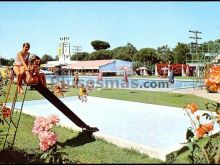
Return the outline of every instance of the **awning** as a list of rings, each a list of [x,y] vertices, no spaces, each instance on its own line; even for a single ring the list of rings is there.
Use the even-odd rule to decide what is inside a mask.
[[[48,75],[49,73],[49,75],[55,73],[51,71],[41,70],[40,71],[40,72],[46,74],[44,75]]]
[[[144,67],[140,67],[135,70],[147,70],[149,68]]]
[[[41,64],[40,67],[42,68],[43,67],[47,68],[52,67],[56,67],[56,65],[52,64]]]

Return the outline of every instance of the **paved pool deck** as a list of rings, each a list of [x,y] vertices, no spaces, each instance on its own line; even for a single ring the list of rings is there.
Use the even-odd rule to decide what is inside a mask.
[[[70,97],[60,98],[69,108],[89,126],[99,128],[99,131],[94,133],[95,136],[101,138],[118,146],[137,150],[142,153],[148,154],[150,157],[157,158],[164,160],[166,159],[166,155],[182,147],[184,142],[186,142],[185,135],[187,128],[191,126],[189,118],[186,115],[182,108],[141,103],[109,99],[88,96],[88,103],[83,103],[75,96]],[[60,125],[80,131],[82,131],[46,99],[41,100],[29,101],[24,102],[23,112],[35,116],[47,116],[53,114],[57,114],[60,119]],[[19,107],[20,103],[16,103],[15,107]]]

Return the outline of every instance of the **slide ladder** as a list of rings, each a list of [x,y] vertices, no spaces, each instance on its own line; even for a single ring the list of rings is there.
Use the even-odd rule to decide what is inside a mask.
[[[26,85],[24,93],[22,96],[22,103],[20,108],[16,108],[15,106],[17,101],[18,92],[17,91],[17,87],[14,94],[13,101],[10,108],[11,110],[11,114],[9,118],[10,119],[4,118],[4,120],[8,127],[4,143],[3,148],[4,151],[7,147],[7,149],[12,150],[15,142],[15,137],[16,139],[17,132],[19,125],[21,115],[25,98],[27,89],[27,85]],[[6,98],[5,102],[3,106],[3,108],[6,107],[6,103],[10,92],[11,91],[11,87],[13,80],[10,80],[9,89],[8,89]],[[15,109],[18,110],[18,115],[16,118],[14,115],[14,111]]]
[[[99,131],[99,129],[95,127],[91,127],[83,122],[80,118],[69,109],[65,104],[48,89],[45,85],[40,82],[36,83],[38,84],[31,84],[35,89],[49,101],[59,110],[74,123],[84,131],[91,133],[98,131]],[[18,92],[17,87],[14,94],[13,101],[11,105],[11,114],[9,118],[10,119],[4,118],[5,123],[8,125],[6,136],[3,147],[3,150],[8,149],[13,149],[13,148],[15,141],[22,111],[26,94],[28,85],[26,83],[25,91],[23,95],[21,106],[20,108],[15,108],[15,104],[16,106]],[[9,108],[6,105],[13,81],[13,78],[10,78],[10,82],[9,87],[4,105],[2,107],[2,111],[3,109],[4,108]],[[14,113],[14,109],[17,109],[19,114],[15,118]]]

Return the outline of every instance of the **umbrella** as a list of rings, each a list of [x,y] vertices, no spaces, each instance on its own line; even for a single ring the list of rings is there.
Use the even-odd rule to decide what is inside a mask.
[[[53,64],[41,64],[40,67],[44,67],[47,68],[51,67],[55,67],[55,65]]]
[[[149,68],[144,67],[140,67],[135,70],[145,70]]]

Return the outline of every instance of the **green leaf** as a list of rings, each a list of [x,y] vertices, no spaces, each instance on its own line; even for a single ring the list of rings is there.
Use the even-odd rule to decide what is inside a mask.
[[[188,145],[189,150],[192,151],[193,151],[194,147],[194,143],[193,142],[189,142]]]
[[[40,158],[42,159],[46,159],[48,157],[48,153],[47,152],[43,154],[42,154]]]

